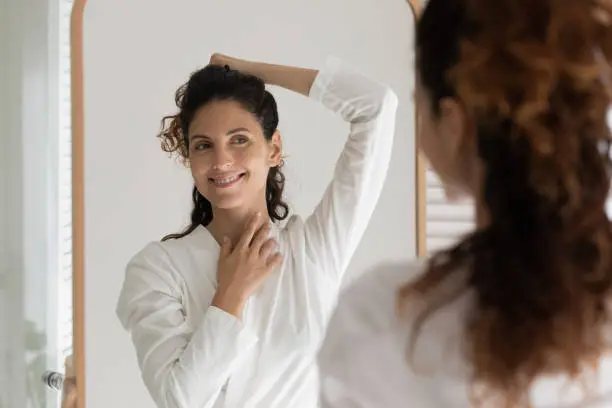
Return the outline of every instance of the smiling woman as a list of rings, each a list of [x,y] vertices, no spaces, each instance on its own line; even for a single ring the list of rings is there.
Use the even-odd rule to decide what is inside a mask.
[[[279,119],[275,99],[265,88],[265,83],[257,77],[221,66],[212,64],[191,75],[189,81],[176,92],[176,100],[180,113],[164,118],[160,135],[163,151],[178,154],[190,167],[194,179],[193,202],[194,206],[191,216],[191,224],[182,234],[172,234],[164,238],[179,238],[190,233],[199,225],[206,226],[214,230],[220,225],[227,224],[226,218],[234,219],[238,210],[240,218],[249,217],[245,212],[265,211],[273,221],[284,220],[288,214],[288,206],[282,199],[285,178],[282,172],[281,141],[277,128]],[[228,238],[236,240],[242,231],[238,230]],[[213,207],[216,219],[213,221]]]
[[[336,300],[345,271],[367,227],[383,187],[391,157],[398,98],[390,88],[371,79],[332,57],[320,71],[246,61],[215,55],[212,64],[194,73],[176,95],[178,114],[165,118],[160,135],[164,151],[178,153],[189,165],[195,183],[191,224],[186,231],[147,246],[129,262],[117,310],[122,325],[131,333],[145,384],[159,408],[245,406],[275,408],[309,408],[317,406],[318,395],[315,356]],[[283,200],[282,148],[276,103],[264,84],[278,85],[316,100],[349,123],[349,138],[335,168],[334,176],[315,210],[303,221],[294,215],[283,228],[275,224],[288,216],[288,207]]]

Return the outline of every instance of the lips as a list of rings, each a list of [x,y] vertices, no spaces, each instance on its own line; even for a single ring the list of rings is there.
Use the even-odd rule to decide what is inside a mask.
[[[230,175],[226,175],[215,177],[209,178],[209,182],[215,186],[221,188],[226,188],[234,185],[240,181],[244,176],[244,172],[239,174]]]

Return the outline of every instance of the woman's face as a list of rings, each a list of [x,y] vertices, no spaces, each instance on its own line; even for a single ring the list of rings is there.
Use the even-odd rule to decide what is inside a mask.
[[[455,200],[468,196],[473,196],[476,189],[475,181],[477,180],[476,167],[477,158],[475,146],[466,115],[462,106],[455,98],[444,98],[439,101],[439,112],[434,112],[431,99],[418,78],[415,95],[417,111],[419,115],[417,119],[418,126],[417,139],[418,148],[426,157],[430,165],[441,180],[448,199]]]
[[[190,168],[198,191],[211,202],[213,209],[233,209],[239,207],[250,207],[258,205],[258,201],[265,200],[266,183],[269,169],[281,163],[281,142],[280,135],[277,131],[269,141],[265,139],[262,128],[254,116],[235,101],[213,101],[200,108],[196,113],[188,130]]]

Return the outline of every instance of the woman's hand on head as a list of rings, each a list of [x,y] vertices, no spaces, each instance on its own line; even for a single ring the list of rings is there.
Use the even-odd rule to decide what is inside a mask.
[[[214,65],[223,66],[227,65],[232,69],[237,69],[236,64],[238,60],[229,56],[219,53],[213,53],[210,58],[209,63],[209,64]]]
[[[210,58],[210,64],[223,66],[227,65],[231,69],[260,78],[266,85],[272,85],[279,86],[306,96],[310,95],[310,90],[315,79],[318,74],[317,70],[268,63],[248,60],[231,57],[220,53],[214,53]]]
[[[255,76],[266,82],[266,68],[267,64],[236,58],[220,53],[213,53],[210,58],[209,65],[226,66],[233,70],[240,71],[241,73]]]
[[[281,264],[282,256],[276,251],[277,243],[275,239],[269,237],[270,227],[268,223],[261,224],[260,220],[261,216],[256,214],[234,247],[227,237],[222,244],[217,273],[218,287],[212,304],[221,309],[240,318],[248,297],[263,283],[273,270]]]
[[[75,372],[73,362],[73,356],[71,355],[65,358],[65,378],[63,384],[62,396],[61,401],[61,408],[77,408],[77,394]]]

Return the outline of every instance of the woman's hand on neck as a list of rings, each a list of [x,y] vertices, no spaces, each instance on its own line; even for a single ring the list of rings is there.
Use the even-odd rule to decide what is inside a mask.
[[[221,246],[224,237],[228,237],[233,245],[240,239],[252,218],[254,213],[259,211],[261,214],[259,227],[264,224],[271,222],[266,208],[260,209],[248,208],[250,209],[233,209],[229,210],[217,209],[213,209],[213,219],[210,224],[206,227],[211,234]]]

